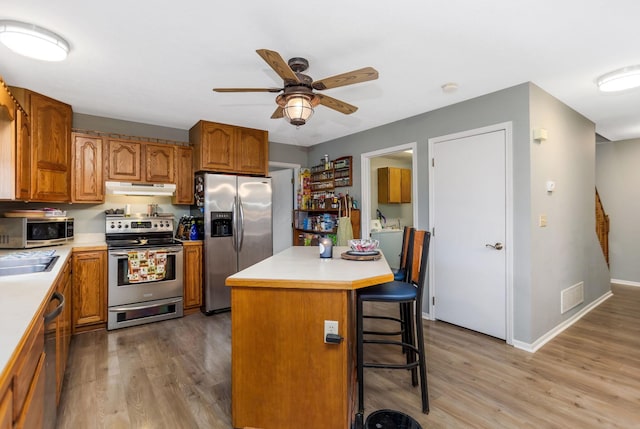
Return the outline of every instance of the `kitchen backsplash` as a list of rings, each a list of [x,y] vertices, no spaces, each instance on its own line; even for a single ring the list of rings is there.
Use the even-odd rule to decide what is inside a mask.
[[[46,207],[54,207],[67,212],[67,217],[73,217],[75,230],[76,234],[87,234],[104,233],[105,229],[105,210],[109,209],[124,208],[125,204],[129,204],[131,213],[141,213],[146,214],[148,204],[158,204],[158,213],[173,213],[178,220],[181,216],[189,214],[189,206],[171,204],[171,197],[131,196],[121,196],[107,195],[105,198],[105,203],[95,205],[81,204],[38,203],[8,202],[0,202],[0,213],[9,210],[32,209],[38,209]]]

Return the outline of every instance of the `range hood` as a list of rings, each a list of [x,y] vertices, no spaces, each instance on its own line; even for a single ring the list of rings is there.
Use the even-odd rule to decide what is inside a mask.
[[[107,181],[105,184],[107,194],[116,195],[154,196],[173,196],[175,192],[176,186],[175,184],[146,184],[126,182],[119,182]]]

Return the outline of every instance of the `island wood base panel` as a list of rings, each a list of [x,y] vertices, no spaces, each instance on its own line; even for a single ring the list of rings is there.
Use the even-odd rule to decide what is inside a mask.
[[[311,290],[258,288],[243,287],[232,289],[232,419],[234,428],[320,429],[349,427],[353,408],[353,378],[355,374],[353,350],[355,336],[352,328],[355,324],[347,319],[353,316],[353,292],[341,290]],[[325,344],[323,338],[324,320],[338,320],[340,335],[345,338],[341,344]]]

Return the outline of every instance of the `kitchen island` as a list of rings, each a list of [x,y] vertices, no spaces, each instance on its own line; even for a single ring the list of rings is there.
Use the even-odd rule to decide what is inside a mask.
[[[232,328],[232,419],[234,428],[294,429],[349,428],[353,415],[356,388],[355,353],[355,291],[360,288],[392,280],[393,275],[384,257],[376,261],[353,261],[341,259],[340,255],[350,248],[338,247],[333,249],[333,259],[320,259],[318,247],[292,247],[227,278],[226,283],[231,288]],[[338,322],[338,333],[344,340],[338,344],[324,343],[324,324],[326,320]]]

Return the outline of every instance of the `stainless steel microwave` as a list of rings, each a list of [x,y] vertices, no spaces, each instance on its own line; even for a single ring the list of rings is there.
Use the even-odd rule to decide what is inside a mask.
[[[73,240],[74,232],[74,219],[66,217],[55,217],[21,218],[16,217],[12,218],[0,218],[0,248],[27,248],[42,247],[63,244]]]

